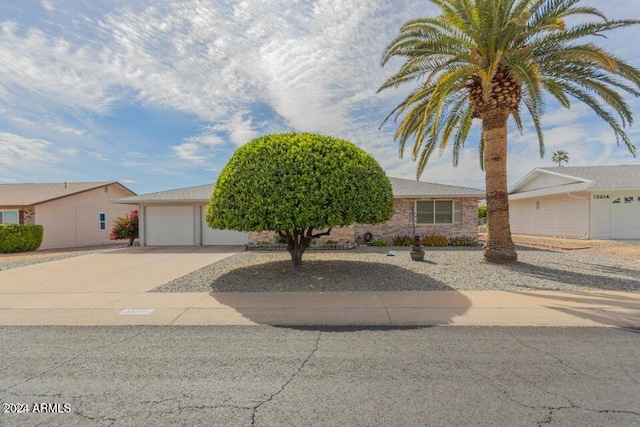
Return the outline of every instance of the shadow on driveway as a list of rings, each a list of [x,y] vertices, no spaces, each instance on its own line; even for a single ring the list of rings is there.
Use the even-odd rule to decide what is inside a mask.
[[[405,324],[426,326],[438,324],[449,324],[454,317],[464,315],[472,303],[469,298],[454,289],[426,274],[420,274],[394,265],[368,262],[346,261],[307,261],[301,271],[289,271],[283,266],[291,263],[274,262],[235,269],[215,279],[211,284],[211,296],[219,302],[234,309],[245,318],[257,324],[304,329],[332,326],[350,326],[346,330],[387,327],[401,327]],[[434,308],[403,301],[398,303],[405,306],[401,311],[391,306],[386,306],[377,292],[384,291],[426,291],[448,291],[446,306]],[[364,328],[357,325],[369,325]],[[402,299],[402,292],[397,293]]]

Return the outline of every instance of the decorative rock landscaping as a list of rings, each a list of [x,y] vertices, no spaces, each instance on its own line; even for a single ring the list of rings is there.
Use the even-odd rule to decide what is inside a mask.
[[[514,290],[518,291],[537,290],[589,291],[608,290],[640,291],[640,263],[585,254],[574,251],[561,251],[524,247],[518,247],[519,263],[512,265],[497,265],[484,262],[481,248],[452,247],[438,248],[425,248],[425,262],[412,262],[409,253],[410,248],[391,247],[387,248],[362,247],[348,251],[306,252],[303,258],[303,268],[299,271],[292,270],[289,254],[285,252],[243,252],[208,266],[156,288],[151,292],[202,292],[329,291],[490,290]]]

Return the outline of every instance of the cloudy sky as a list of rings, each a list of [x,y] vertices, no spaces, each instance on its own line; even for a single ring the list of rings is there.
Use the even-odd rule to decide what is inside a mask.
[[[395,128],[392,122],[379,129],[382,120],[409,89],[375,94],[376,89],[398,67],[395,62],[381,70],[379,63],[384,48],[407,19],[434,14],[426,0],[373,1],[369,0],[171,0],[25,0],[0,2],[0,182],[120,181],[139,194],[213,182],[234,150],[252,138],[269,133],[290,131],[323,133],[352,141],[375,156],[390,176],[415,178],[415,165],[410,158],[400,159],[392,136]],[[616,146],[614,134],[586,108],[577,104],[569,111],[549,102],[543,123],[546,134],[547,157],[539,159],[534,131],[528,125],[523,136],[510,131],[509,182],[511,186],[535,166],[552,166],[551,153],[559,148],[569,152],[570,165],[640,164],[625,148]],[[433,159],[421,180],[484,188],[484,179],[477,162],[477,132],[471,136],[458,168],[451,167],[450,151]],[[611,33],[610,37],[598,43],[640,67],[640,26]],[[614,18],[640,18],[639,0],[587,1]],[[633,141],[640,148],[640,123],[628,130]],[[640,101],[632,99],[633,112],[640,117]]]

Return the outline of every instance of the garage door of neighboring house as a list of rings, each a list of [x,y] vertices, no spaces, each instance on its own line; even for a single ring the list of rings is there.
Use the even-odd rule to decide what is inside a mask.
[[[195,245],[195,237],[194,206],[189,206],[147,206],[145,209],[145,221],[146,245]]]
[[[611,208],[611,238],[618,239],[635,239],[640,238],[640,193],[619,197],[615,197],[612,201]]]
[[[203,206],[201,211],[202,225],[202,245],[243,245],[248,243],[249,234],[244,232],[240,232],[229,230],[221,230],[211,229],[206,222],[206,206]]]

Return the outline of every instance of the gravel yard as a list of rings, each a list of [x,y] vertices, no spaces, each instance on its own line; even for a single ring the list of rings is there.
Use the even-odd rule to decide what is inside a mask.
[[[626,260],[587,253],[518,246],[519,263],[512,265],[495,265],[484,262],[481,248],[426,248],[425,263],[410,261],[409,248],[375,248],[367,247],[346,251],[306,252],[303,258],[302,271],[292,271],[289,254],[285,252],[243,252],[179,278],[155,289],[150,292],[209,292],[328,291],[493,290],[562,290],[566,291],[607,290],[640,291],[640,260]],[[386,256],[388,250],[396,256]]]
[[[104,245],[80,247],[61,249],[54,249],[16,253],[4,254],[0,254],[0,270],[3,270],[64,259],[79,256],[122,248],[128,246],[125,244],[111,244]]]

